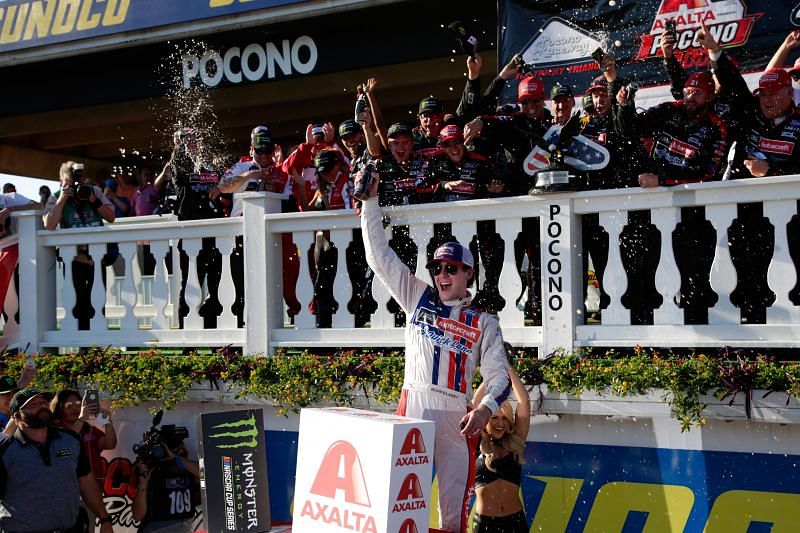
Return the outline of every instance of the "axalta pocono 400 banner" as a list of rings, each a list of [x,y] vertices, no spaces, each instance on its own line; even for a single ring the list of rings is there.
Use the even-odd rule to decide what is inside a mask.
[[[723,48],[739,61],[743,71],[761,71],[788,33],[800,27],[800,0],[516,0],[500,1],[500,60],[504,65],[518,52],[548,87],[556,82],[570,85],[575,94],[582,94],[599,71],[590,54],[599,47],[615,57],[620,75],[637,81],[644,86],[664,83],[668,80],[661,61],[660,39],[666,21],[675,21],[678,41],[675,53],[686,70],[706,67],[708,63],[707,53],[695,43],[695,36],[702,23],[706,25]],[[507,101],[515,96],[515,88],[510,86],[504,96]]]

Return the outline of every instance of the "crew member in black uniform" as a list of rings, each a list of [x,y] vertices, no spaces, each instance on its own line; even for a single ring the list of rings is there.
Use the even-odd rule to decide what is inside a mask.
[[[429,181],[435,183],[437,190],[434,197],[438,201],[456,201],[501,196],[505,190],[505,183],[495,176],[489,157],[475,150],[468,150],[465,146],[461,128],[454,124],[448,124],[441,130],[439,138],[439,148],[444,153],[433,158],[428,168]],[[469,243],[474,257],[478,251],[485,271],[485,282],[472,301],[484,311],[496,313],[504,307],[505,301],[500,295],[498,288],[504,250],[503,240],[496,233],[494,220],[482,220],[477,223],[477,248],[474,243]],[[453,239],[450,224],[435,224],[434,237],[428,248],[428,254],[431,258],[436,247]]]
[[[407,123],[394,123],[388,129],[387,135],[389,148],[388,152],[382,149],[376,133],[369,125],[364,131],[369,153],[378,159],[376,169],[381,177],[379,189],[379,204],[385,206],[408,205],[430,201],[436,188],[426,182],[429,159],[427,155],[413,150],[414,141],[412,128]],[[392,226],[392,238],[388,243],[401,259],[412,271],[416,271],[417,246],[410,237],[408,226]],[[395,314],[395,325],[402,328],[405,324],[405,315],[393,298],[389,303],[389,310]]]
[[[175,146],[170,160],[164,170],[170,175],[177,195],[176,210],[179,220],[197,220],[223,217],[223,213],[217,201],[220,194],[218,184],[222,173],[208,161],[208,154],[204,154],[204,148],[200,134],[196,129],[184,128],[175,132]],[[207,298],[197,311],[204,319],[204,329],[216,328],[217,317],[223,310],[218,298],[218,289],[221,277],[222,264],[221,255],[215,246],[215,238],[202,238],[202,247],[197,256],[197,273],[200,286],[206,280],[208,291]],[[179,244],[181,273],[180,310],[180,323],[183,328],[183,320],[190,310],[184,298],[189,266],[189,257],[184,251],[180,240]]]
[[[519,81],[517,101],[523,111],[508,115],[485,115],[475,119],[466,125],[464,131],[465,139],[468,143],[474,138],[483,137],[500,146],[510,155],[508,180],[506,185],[510,195],[527,195],[533,184],[532,173],[525,172],[524,161],[533,150],[547,150],[548,146],[543,137],[552,122],[552,115],[544,107],[544,85],[540,79],[532,76],[527,76]],[[541,263],[539,243],[539,218],[524,218],[522,222],[522,232],[515,242],[515,255],[518,268],[523,264],[523,257],[527,254],[529,268],[521,273],[523,284],[523,293],[518,301],[522,298],[527,287],[528,296],[525,306],[526,318],[532,320],[533,324],[541,324]],[[504,76],[513,68],[507,65],[489,88],[487,98],[491,99],[501,85]]]
[[[644,188],[721,179],[728,146],[728,129],[726,123],[712,111],[712,105],[715,94],[714,82],[710,73],[699,71],[691,75],[685,83],[683,100],[675,102],[666,102],[637,115],[632,101],[628,97],[627,87],[623,87],[617,95],[618,106],[615,110],[615,126],[619,135],[634,143],[645,137],[650,157],[648,162],[649,170],[638,175],[638,182]],[[684,208],[673,238],[676,262],[681,273],[681,289],[675,300],[684,311],[685,322],[689,324],[705,324],[708,319],[708,308],[714,306],[718,298],[708,282],[715,241],[714,229],[705,218],[704,208]],[[628,291],[623,297],[623,304],[631,310],[642,304],[641,294],[638,299]],[[654,251],[660,248],[660,242],[652,244]],[[656,307],[661,304],[655,296]]]

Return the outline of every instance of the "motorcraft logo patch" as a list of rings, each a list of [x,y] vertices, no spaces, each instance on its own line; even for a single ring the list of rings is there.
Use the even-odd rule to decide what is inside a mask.
[[[417,311],[414,323],[418,325],[426,336],[437,345],[447,349],[470,355],[473,353],[472,345],[477,342],[480,336],[480,330],[456,321],[440,317],[432,310],[421,307]],[[461,343],[462,339],[469,341],[466,345]]]
[[[759,149],[764,152],[772,153],[782,155],[791,155],[794,149],[794,142],[761,138],[758,145]]]
[[[662,0],[649,34],[642,36],[642,43],[635,58],[639,60],[662,55],[660,48],[665,22],[674,20],[677,32],[676,55],[685,65],[684,54],[700,54],[705,55],[705,51],[694,41],[701,24],[705,24],[717,42],[723,47],[743,46],[748,40],[755,23],[764,13],[747,14],[744,0],[722,0],[718,1],[696,0]]]

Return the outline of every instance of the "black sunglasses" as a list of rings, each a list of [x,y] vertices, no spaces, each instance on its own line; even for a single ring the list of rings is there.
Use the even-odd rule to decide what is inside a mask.
[[[260,155],[266,155],[271,154],[273,153],[273,149],[263,148],[254,148],[254,153]]]
[[[449,263],[439,262],[431,265],[428,269],[432,277],[438,276],[441,272],[441,268],[443,265],[445,270],[450,276],[455,275],[459,271],[459,267]]]

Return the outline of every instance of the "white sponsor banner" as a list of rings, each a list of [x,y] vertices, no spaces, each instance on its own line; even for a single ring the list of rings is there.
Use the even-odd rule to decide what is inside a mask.
[[[428,531],[431,494],[434,429],[433,422],[343,407],[306,409],[301,411],[294,503],[293,530],[321,532],[356,531],[362,533],[407,533]]]

